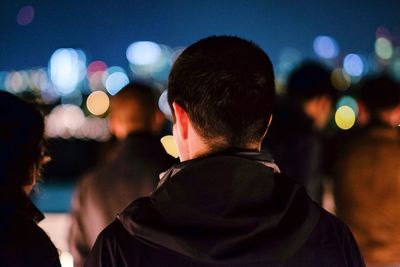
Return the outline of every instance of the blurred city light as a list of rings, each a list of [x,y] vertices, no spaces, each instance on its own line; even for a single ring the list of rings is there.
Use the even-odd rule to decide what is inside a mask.
[[[7,75],[8,77],[8,72],[4,71],[0,71],[0,90],[6,90],[5,87],[5,83]]]
[[[335,39],[331,37],[327,36],[319,36],[317,37],[316,37],[313,43],[313,47],[316,54],[322,58],[327,59],[336,58],[339,53],[339,47]]]
[[[355,113],[351,107],[347,106],[341,106],[336,110],[335,117],[335,121],[338,127],[343,130],[347,130],[351,128],[355,124],[356,118],[356,117]]]
[[[65,95],[69,94],[74,91],[78,84],[82,81],[86,74],[86,56],[82,51],[69,48],[69,49],[62,48],[55,51],[51,57],[49,67],[50,77],[57,90],[61,95]]]
[[[101,91],[94,91],[89,95],[87,99],[86,104],[88,111],[94,115],[99,116],[105,113],[109,108],[110,104],[110,100],[108,96],[105,92]]]
[[[347,73],[341,68],[337,68],[333,70],[331,74],[331,82],[334,87],[338,90],[346,90],[350,87],[351,83],[351,79]]]
[[[105,62],[98,60],[90,63],[87,68],[87,76],[89,77],[94,74],[98,72],[105,72],[107,70],[107,66]]]
[[[393,54],[393,48],[391,42],[387,39],[383,37],[381,37],[377,39],[375,43],[375,51],[378,56],[382,59],[387,60],[391,58]]]
[[[363,74],[364,70],[364,63],[362,59],[359,55],[355,54],[349,54],[344,58],[343,63],[343,67],[347,74],[348,74],[351,76],[360,76]]]
[[[29,74],[29,87],[33,89],[34,90],[42,90],[42,88],[44,88],[48,82],[48,79],[46,71],[43,69],[37,69],[35,70],[31,70]]]
[[[17,23],[22,26],[25,26],[29,24],[33,21],[35,12],[33,7],[29,5],[22,7],[19,11],[17,15]]]
[[[358,113],[358,109],[359,110],[357,101],[352,97],[350,96],[342,96],[338,101],[336,107],[337,109],[341,107],[342,106],[347,106],[351,108],[354,112],[357,117]]]
[[[82,94],[79,90],[75,90],[69,94],[61,96],[61,102],[64,106],[65,105],[69,104],[74,105],[79,107],[82,103],[83,99]]]
[[[16,71],[8,73],[8,74],[5,81],[5,89],[10,92],[16,94],[20,93],[28,89],[29,85],[29,77],[26,71]]]
[[[107,71],[97,71],[88,76],[89,87],[91,91],[104,90],[102,91],[106,91],[104,82],[107,78]]]
[[[279,62],[277,67],[277,71],[285,75],[289,74],[300,62],[302,59],[302,55],[298,50],[294,48],[286,47],[281,52],[279,58]]]
[[[174,52],[170,47],[163,45],[158,45],[159,50],[160,48],[160,53],[154,61],[148,61],[149,64],[135,64],[134,62],[130,62],[130,68],[135,77],[141,78],[152,79],[159,81],[166,81],[172,65],[172,55]]]
[[[46,135],[50,137],[57,137],[68,138],[72,137],[75,133],[75,131],[79,129],[83,124],[85,120],[85,117],[82,110],[78,107],[74,105],[60,105],[56,106],[46,118]]]
[[[46,131],[46,136],[50,138],[66,138],[91,139],[99,141],[105,141],[109,139],[111,135],[108,127],[108,123],[106,119],[94,117],[85,117],[81,109],[73,105],[60,105],[55,107],[45,119]]]
[[[383,27],[378,27],[375,33],[376,33],[376,38],[380,38],[381,37],[389,39],[391,38],[391,34],[387,28]]]
[[[105,85],[106,89],[110,95],[114,95],[119,92],[122,88],[123,87],[129,83],[129,79],[125,72],[122,68],[118,67],[112,67],[107,70],[108,74],[109,73],[105,81]]]
[[[153,42],[147,41],[141,41],[139,42],[135,42],[131,44],[128,48],[126,52],[126,56],[128,60],[131,64],[140,65],[150,65],[156,63],[159,59],[161,55],[161,49],[159,45]]]
[[[180,157],[179,156],[179,152],[178,147],[173,136],[172,135],[169,135],[162,137],[161,140],[160,140],[166,152],[170,155],[176,158]]]
[[[166,118],[172,120],[172,114],[168,101],[168,91],[166,90],[160,95],[158,103],[159,107],[159,108]]]
[[[390,68],[390,70],[392,74],[396,80],[400,81],[400,58],[397,58],[392,64]]]

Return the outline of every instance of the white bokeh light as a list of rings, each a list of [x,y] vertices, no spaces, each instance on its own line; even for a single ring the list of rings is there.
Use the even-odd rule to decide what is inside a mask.
[[[162,53],[161,49],[159,45],[153,42],[147,41],[138,41],[140,42],[135,42],[131,44],[128,48],[126,52],[126,56],[128,60],[131,64],[140,65],[150,65],[156,63],[159,59]]]
[[[86,58],[83,52],[79,50],[71,49],[72,48],[67,49],[63,48],[55,51],[51,57],[49,65],[50,78],[58,91],[61,95],[66,95],[72,93],[85,76],[86,72]]]

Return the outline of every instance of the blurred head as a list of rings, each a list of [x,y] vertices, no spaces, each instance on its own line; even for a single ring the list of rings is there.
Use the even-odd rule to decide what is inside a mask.
[[[363,83],[359,91],[359,99],[364,106],[369,114],[370,119],[379,121],[383,122],[392,126],[396,126],[400,124],[400,84],[392,79],[384,75],[382,76],[366,79]]]
[[[37,180],[42,165],[44,161],[44,148],[43,144],[44,128],[44,123],[40,112],[31,105],[23,101],[17,97],[6,92],[0,91],[0,184],[0,188],[11,191],[23,188],[28,193]]]
[[[181,155],[187,153],[188,146],[192,146],[196,142],[194,136],[200,137],[197,141],[206,145],[208,152],[229,147],[246,148],[258,148],[267,130],[271,116],[275,94],[274,74],[271,62],[265,52],[252,42],[237,37],[223,36],[213,36],[201,40],[186,48],[178,58],[173,66],[169,77],[168,90],[168,99],[174,118],[174,132]],[[188,136],[186,136],[185,131],[181,126],[185,127],[189,122]],[[182,135],[177,134],[177,129]]]
[[[142,131],[156,134],[161,128],[164,121],[164,117],[158,108],[157,101],[157,96],[154,89],[147,85],[139,83],[130,83],[123,88],[112,98],[111,103],[110,122],[111,130],[118,139],[123,139],[130,133],[136,131]]]
[[[324,128],[328,122],[332,111],[332,107],[335,97],[335,90],[332,85],[330,77],[332,73],[326,67],[316,62],[310,61],[305,61],[291,73],[288,80],[287,89],[287,96],[294,101],[299,103],[302,105],[305,112],[314,122],[314,126],[319,129]]]

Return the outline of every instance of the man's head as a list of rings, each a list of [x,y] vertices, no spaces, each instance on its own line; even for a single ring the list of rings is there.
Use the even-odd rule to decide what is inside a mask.
[[[376,120],[387,124],[392,126],[396,126],[400,124],[400,84],[392,79],[386,76],[379,76],[377,77],[369,78],[364,81],[359,91],[359,98],[362,104],[365,105],[370,120]]]
[[[287,96],[294,101],[300,103],[308,116],[313,119],[315,128],[321,129],[325,127],[329,120],[336,92],[331,83],[331,72],[324,66],[316,62],[310,61],[305,61],[293,71],[289,77],[287,87]]]
[[[158,109],[157,102],[157,97],[155,91],[149,86],[139,83],[130,83],[123,88],[113,97],[111,102],[110,123],[112,131],[118,139],[123,139],[130,133],[136,131],[142,131],[152,133],[157,133],[160,129],[161,125],[163,122],[163,116]]]
[[[17,97],[8,93],[0,91],[0,189],[13,192],[22,188],[27,192],[29,192],[36,180],[44,160],[44,148],[43,144],[44,128],[44,123],[41,114],[31,105],[23,101]]]
[[[223,36],[213,36],[201,40],[193,44],[183,51],[174,64],[169,77],[168,90],[168,100],[174,116],[174,131],[181,154],[181,160],[191,158],[196,155],[182,155],[188,153],[188,147],[199,142],[206,146],[204,153],[220,150],[228,147],[245,148],[258,148],[267,130],[271,116],[275,94],[275,89],[273,68],[270,59],[258,46],[251,42],[237,37]],[[184,129],[186,124],[190,125],[188,129]]]

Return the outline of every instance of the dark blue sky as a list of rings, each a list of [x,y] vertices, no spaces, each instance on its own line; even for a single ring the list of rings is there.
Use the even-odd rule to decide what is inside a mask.
[[[61,47],[74,47],[83,49],[87,54],[89,60],[103,60],[109,65],[119,65],[127,69],[128,62],[125,57],[126,48],[134,41],[149,40],[168,45],[172,47],[185,46],[203,37],[214,34],[228,34],[241,36],[253,40],[264,48],[275,63],[284,47],[294,47],[307,57],[313,56],[312,42],[316,36],[321,34],[333,36],[338,41],[343,53],[355,52],[368,53],[374,50],[375,31],[380,25],[400,34],[400,2],[396,0],[374,1],[353,1],[349,0],[327,1],[269,1],[265,0],[257,1],[220,0],[182,1],[176,0],[156,1],[116,0],[112,1],[100,0],[95,1],[55,0],[0,0],[0,70],[18,70],[47,65],[49,59],[54,50]],[[16,18],[18,12],[24,5],[32,5],[36,11],[33,22],[26,26],[18,26]]]

